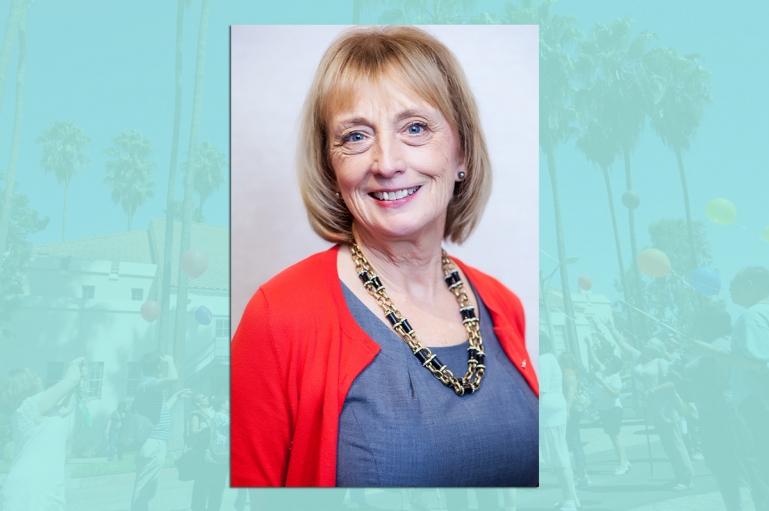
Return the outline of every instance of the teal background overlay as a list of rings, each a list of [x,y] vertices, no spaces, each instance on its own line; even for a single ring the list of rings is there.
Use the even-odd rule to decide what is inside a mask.
[[[540,24],[540,269],[545,276],[541,308],[552,313],[549,326],[541,313],[541,329],[553,333],[557,353],[571,351],[586,361],[584,337],[605,341],[604,330],[585,319],[590,307],[603,306],[633,345],[668,332],[680,340],[691,339],[693,316],[702,305],[722,305],[735,320],[743,310],[729,299],[728,283],[742,267],[767,264],[769,171],[760,150],[769,134],[765,63],[769,6],[759,2],[709,5],[691,1],[514,3],[489,0],[179,1],[54,2],[11,0],[0,7],[0,188],[0,303],[0,373],[29,366],[49,385],[61,379],[62,364],[83,355],[91,362],[81,395],[93,424],[77,409],[70,420],[65,470],[67,510],[129,509],[134,467],[129,455],[121,462],[106,463],[105,425],[117,402],[133,393],[140,355],[155,348],[174,355],[184,386],[209,395],[227,393],[229,325],[229,28],[231,24],[516,23]],[[670,490],[673,472],[658,438],[634,405],[638,397],[627,387],[622,435],[632,467],[627,474],[615,477],[616,456],[599,423],[582,420],[582,438],[592,485],[576,491],[584,509],[725,509],[712,473],[703,461],[693,461],[693,488],[679,493]],[[379,509],[414,509],[415,493],[397,490],[273,489],[251,491],[252,509],[346,509],[369,505]],[[431,509],[548,509],[563,498],[554,471],[542,464],[539,490],[423,490],[421,499]],[[149,509],[189,509],[192,483],[179,481],[170,455]],[[0,484],[4,483],[14,450],[7,416],[0,419]],[[172,454],[181,450],[181,418],[192,409],[190,399],[176,409]],[[169,218],[177,220],[165,244],[169,182],[174,184]],[[231,509],[237,491],[226,489],[222,509]],[[749,491],[743,484],[744,509],[753,509]],[[177,47],[182,50],[177,83]]]

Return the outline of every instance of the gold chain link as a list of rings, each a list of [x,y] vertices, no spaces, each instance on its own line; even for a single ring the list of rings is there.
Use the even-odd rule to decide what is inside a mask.
[[[369,294],[373,296],[386,315],[393,314],[397,321],[393,327],[395,331],[409,347],[414,355],[421,351],[425,353],[426,361],[423,366],[445,385],[453,389],[457,395],[464,395],[468,389],[471,393],[478,390],[485,372],[485,366],[477,359],[468,357],[468,371],[462,378],[458,378],[444,365],[436,369],[430,362],[435,356],[430,349],[419,340],[414,329],[407,331],[402,325],[408,321],[397,308],[387,294],[377,275],[361,251],[357,244],[353,243],[350,248],[356,271],[360,275],[365,271],[368,278],[364,285]],[[484,356],[478,317],[463,320],[469,343],[469,350],[475,350],[477,354]],[[449,287],[457,300],[461,309],[472,308],[471,303],[465,291],[461,279]],[[442,265],[445,277],[450,276],[456,269],[446,252],[442,250]]]

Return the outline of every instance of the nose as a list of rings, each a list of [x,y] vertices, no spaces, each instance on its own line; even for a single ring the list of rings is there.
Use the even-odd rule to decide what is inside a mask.
[[[374,159],[372,169],[374,172],[388,178],[404,171],[406,167],[402,148],[400,143],[395,137],[383,135],[376,138],[374,150]]]

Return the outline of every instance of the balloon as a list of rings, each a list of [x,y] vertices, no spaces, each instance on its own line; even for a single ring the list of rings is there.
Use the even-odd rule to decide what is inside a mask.
[[[647,248],[640,252],[637,258],[637,264],[639,269],[646,275],[653,278],[659,278],[667,276],[671,270],[671,264],[669,259],[665,253],[657,249],[651,248]]]
[[[766,227],[763,232],[763,239],[768,242],[769,242],[769,227]],[[0,284],[0,294],[2,291],[2,287]]]
[[[586,275],[581,275],[578,279],[578,286],[583,290],[588,291],[591,289],[592,285],[592,280],[590,276]]]
[[[707,217],[713,222],[720,225],[728,225],[734,222],[737,214],[735,206],[728,199],[714,199],[707,203],[706,212]]]
[[[148,300],[141,306],[141,315],[145,321],[152,323],[159,317],[161,310],[161,306],[157,301],[153,300]]]
[[[692,272],[689,279],[691,286],[697,291],[707,296],[712,296],[718,294],[721,288],[721,280],[719,274],[708,268],[698,268]]]
[[[622,198],[622,202],[625,207],[631,210],[636,209],[640,204],[640,197],[637,192],[631,189],[623,193]]]
[[[194,314],[197,322],[202,325],[209,325],[212,320],[212,314],[210,310],[206,307],[201,305],[196,310]]]
[[[191,278],[198,278],[207,270],[208,260],[206,254],[202,251],[198,249],[190,249],[184,253],[182,257],[181,264],[183,271]]]

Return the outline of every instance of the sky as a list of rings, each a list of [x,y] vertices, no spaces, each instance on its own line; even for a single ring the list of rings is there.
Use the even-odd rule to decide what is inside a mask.
[[[17,174],[18,191],[28,196],[34,209],[51,220],[45,230],[30,237],[34,244],[60,241],[64,189],[53,176],[42,171],[36,137],[55,120],[70,120],[81,126],[92,140],[87,152],[92,162],[71,181],[67,222],[68,240],[125,231],[126,217],[121,207],[112,203],[109,189],[104,183],[106,150],[119,132],[136,129],[154,143],[156,195],[139,208],[133,220],[134,229],[146,228],[150,219],[163,216],[167,192],[174,91],[175,2],[115,1],[52,2],[39,0],[30,5],[27,22],[27,49],[22,136]],[[769,98],[765,93],[764,49],[769,42],[766,30],[769,6],[753,1],[736,8],[724,1],[704,10],[699,2],[622,2],[599,0],[588,2],[561,1],[554,4],[555,13],[574,15],[585,34],[597,22],[608,23],[622,16],[631,18],[635,33],[648,29],[658,34],[659,44],[673,47],[680,53],[698,53],[712,76],[711,93],[713,100],[684,159],[694,219],[705,221],[715,267],[726,283],[743,265],[766,264],[767,246],[759,235],[769,224],[766,195],[769,185],[765,152],[759,150],[768,134]],[[212,2],[208,28],[199,141],[214,143],[227,155],[229,151],[229,25],[244,23],[349,23],[352,1],[320,2],[292,9],[265,2],[244,3],[232,1]],[[617,265],[602,176],[575,148],[572,140],[557,152],[567,252],[580,258],[573,266],[573,291],[579,274],[591,275],[597,290],[612,295]],[[634,186],[641,197],[636,223],[640,248],[649,244],[647,225],[663,217],[683,218],[682,194],[675,158],[647,126],[632,157]],[[179,161],[184,161],[188,146],[200,3],[196,0],[186,12],[184,28],[184,89]],[[540,177],[540,247],[545,254],[556,255],[550,183],[542,157]],[[6,168],[13,124],[16,58],[14,50],[0,117],[0,168]],[[209,224],[229,225],[229,179],[207,201],[204,213]],[[735,203],[738,224],[720,227],[705,219],[705,204],[718,196]],[[624,186],[623,168],[614,163],[612,177],[626,265],[630,264],[626,210],[619,203]],[[478,0],[474,11],[501,12],[502,1]],[[543,254],[540,265],[547,274],[556,263]],[[6,10],[0,13],[0,26],[6,26]],[[181,198],[181,178],[177,184],[177,198]]]

